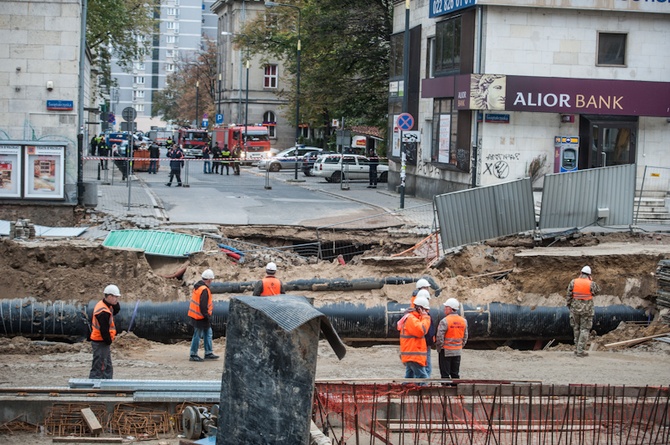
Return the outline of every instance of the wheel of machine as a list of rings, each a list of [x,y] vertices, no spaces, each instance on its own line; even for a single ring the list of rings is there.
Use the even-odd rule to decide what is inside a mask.
[[[379,182],[384,183],[388,182],[388,172],[382,172],[379,178]]]
[[[202,420],[201,413],[195,407],[189,406],[184,409],[182,413],[182,427],[184,432],[184,436],[188,439],[199,439],[202,433]]]
[[[271,163],[269,169],[272,172],[276,172],[280,171],[281,167],[282,166],[278,163]]]
[[[331,182],[338,183],[340,183],[342,179],[342,173],[338,171],[335,171],[331,176]]]

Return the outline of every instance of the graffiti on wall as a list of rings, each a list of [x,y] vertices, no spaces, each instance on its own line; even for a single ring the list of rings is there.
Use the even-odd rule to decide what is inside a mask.
[[[520,160],[520,153],[490,153],[492,154],[487,154],[485,159],[484,174],[488,174],[493,176],[498,179],[505,179],[509,176],[510,170],[509,162],[515,162]]]

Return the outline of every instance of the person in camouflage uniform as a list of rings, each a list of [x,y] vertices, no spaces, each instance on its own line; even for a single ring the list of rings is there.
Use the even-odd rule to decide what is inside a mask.
[[[600,287],[596,283],[592,281],[591,268],[587,265],[582,268],[580,277],[572,280],[569,285],[567,291],[567,305],[570,311],[570,325],[572,326],[574,335],[574,341],[576,348],[574,352],[577,357],[585,357],[589,355],[584,350],[589,338],[590,331],[592,327],[594,315],[594,309],[593,296],[600,292]]]

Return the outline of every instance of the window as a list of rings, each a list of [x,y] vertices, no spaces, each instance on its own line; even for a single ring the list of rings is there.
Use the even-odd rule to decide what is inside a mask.
[[[173,72],[174,70],[174,64],[172,63],[166,63],[165,68],[166,71],[169,72]]]
[[[299,133],[299,137],[305,139],[309,139],[309,135],[310,131],[309,126],[305,124],[301,124],[300,126]]]
[[[456,148],[457,122],[457,110],[454,109],[452,99],[434,99],[433,108],[431,152],[431,162],[457,165]]]
[[[166,38],[166,43],[171,44],[175,43],[176,41],[176,36],[172,35],[167,35]]]
[[[168,30],[175,30],[177,27],[175,22],[174,22],[171,21],[166,23],[166,26]]]
[[[138,70],[144,71],[145,69],[145,63],[143,62],[139,62],[135,63],[135,69]]]
[[[167,50],[166,51],[166,57],[170,58],[174,58],[174,50],[170,49],[169,49]]]
[[[403,57],[404,37],[404,33],[400,33],[391,36],[390,47],[390,77],[391,79],[403,77]]]
[[[461,40],[461,16],[457,16],[447,20],[443,21],[436,24],[435,49],[435,53],[433,73],[436,75],[447,75],[456,73],[460,70]]]
[[[425,78],[434,78],[435,56],[435,37],[431,37],[427,39],[426,71]]]
[[[627,34],[605,33],[598,33],[597,65],[625,66],[626,44]]]
[[[263,123],[268,126],[269,137],[272,138],[276,138],[276,118],[275,113],[271,111],[268,111],[263,114]]]
[[[134,107],[137,112],[144,112],[145,110],[145,105],[143,104],[135,104]]]
[[[277,65],[269,64],[265,66],[264,79],[264,88],[276,89],[278,85],[278,69]]]
[[[175,8],[168,8],[167,11],[167,15],[170,16],[176,16],[177,14],[177,9]]]
[[[143,84],[145,83],[145,79],[144,76],[135,76],[134,79],[134,83],[137,84]]]
[[[133,93],[133,98],[136,99],[141,99],[145,97],[145,91],[143,90],[134,90]]]

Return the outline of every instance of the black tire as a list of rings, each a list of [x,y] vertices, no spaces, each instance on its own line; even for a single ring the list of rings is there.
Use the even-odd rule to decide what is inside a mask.
[[[378,181],[382,183],[387,183],[388,181],[388,172],[382,172],[379,177],[379,179]]]
[[[327,177],[325,178],[324,178],[326,182],[331,183],[332,181],[332,179],[328,177]]]
[[[332,180],[329,182],[340,183],[342,180],[342,172],[338,171],[337,171],[333,173],[330,178]]]
[[[277,172],[281,170],[281,165],[278,163],[271,163],[269,167],[269,171],[273,172]]]

